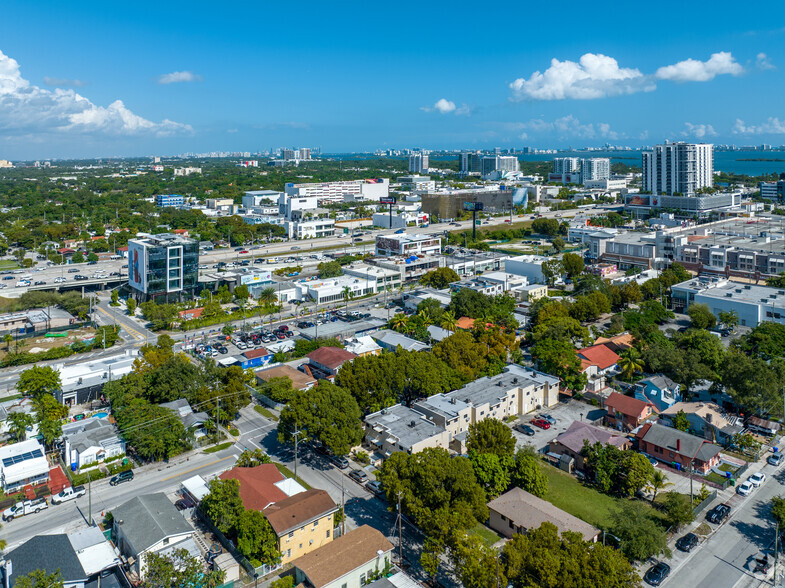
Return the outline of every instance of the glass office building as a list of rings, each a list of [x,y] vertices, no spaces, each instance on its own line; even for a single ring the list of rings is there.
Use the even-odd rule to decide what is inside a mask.
[[[129,260],[129,286],[136,298],[142,301],[152,299],[163,302],[181,300],[182,294],[193,295],[196,291],[198,281],[199,241],[171,234],[159,234],[147,238],[129,240],[128,246]]]

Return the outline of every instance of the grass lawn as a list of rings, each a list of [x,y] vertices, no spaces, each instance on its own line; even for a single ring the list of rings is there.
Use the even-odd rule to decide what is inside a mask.
[[[709,481],[713,482],[717,484],[722,484],[726,482],[726,478],[715,473],[715,472],[711,472],[705,476],[705,479]]]
[[[254,410],[267,418],[277,422],[280,419],[275,415],[268,409],[259,405],[254,406]]]
[[[229,441],[231,442],[227,442],[204,449],[204,453],[214,453],[228,448],[232,446],[233,442]]]
[[[718,470],[729,472],[735,472],[738,468],[738,467],[731,465],[727,463],[723,463],[718,466]]]
[[[12,260],[0,260],[0,271],[4,270],[19,269],[20,267],[16,261]]]
[[[285,476],[289,478],[295,478],[294,474],[289,468],[284,465],[277,462],[273,462],[279,471]],[[296,481],[306,489],[311,489],[311,486],[304,481],[300,477],[296,477]]]
[[[608,529],[611,525],[611,517],[620,507],[624,499],[617,498],[603,494],[591,487],[582,485],[576,478],[548,464],[542,463],[542,470],[548,476],[549,486],[545,499],[559,508],[601,529]],[[663,518],[660,513],[648,506],[654,516],[658,518]]]
[[[497,533],[481,523],[477,523],[473,528],[469,530],[469,533],[479,537],[485,545],[489,547],[497,542],[501,537]]]

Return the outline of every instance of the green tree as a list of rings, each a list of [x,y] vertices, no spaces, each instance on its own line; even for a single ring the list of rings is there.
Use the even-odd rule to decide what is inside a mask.
[[[125,405],[117,404],[113,401],[113,412],[119,426],[120,432],[127,444],[134,448],[137,454],[144,459],[158,460],[172,457],[191,447],[192,433],[185,429],[181,421],[172,410],[149,402],[141,398],[135,398]],[[109,395],[117,387],[111,387],[105,392]]]
[[[21,372],[17,384],[17,391],[26,396],[30,396],[37,399],[45,395],[52,395],[62,387],[59,372],[48,366],[34,366]]]
[[[68,413],[68,408],[60,403],[51,395],[43,395],[38,397],[34,402],[34,406],[39,433],[42,437],[46,446],[51,447],[58,438],[62,437],[62,420]]]
[[[675,492],[667,492],[663,502],[663,511],[665,512],[668,523],[677,530],[683,526],[692,522],[695,517],[693,506],[689,496]]]
[[[499,420],[492,418],[486,418],[475,423],[470,424],[466,440],[468,454],[493,454],[503,459],[512,457],[515,450],[516,440],[509,427]]]
[[[111,301],[110,302],[111,306],[118,306],[119,304],[119,293],[117,289],[113,289],[111,292],[110,297]]]
[[[738,314],[734,309],[729,311],[721,311],[718,315],[719,320],[721,324],[725,325],[727,328],[732,329],[739,324],[739,318]]]
[[[240,485],[237,479],[228,479],[224,480],[216,478],[208,483],[209,492],[203,499],[200,506],[218,530],[227,535],[236,536],[238,520],[245,510],[240,495]]]
[[[63,588],[63,580],[59,569],[51,574],[47,574],[45,570],[41,569],[37,569],[24,576],[15,579],[14,583],[14,587],[25,588]]]
[[[563,255],[562,262],[565,272],[569,278],[573,279],[582,273],[586,267],[583,258],[579,254],[567,252]]]
[[[277,549],[278,543],[276,534],[264,514],[257,510],[244,510],[239,516],[236,523],[237,548],[244,555],[256,566],[263,564],[273,564],[280,560],[281,554]]]
[[[6,344],[6,353],[10,352],[10,344],[14,341],[13,336],[9,334],[5,334],[3,337],[3,340]]]
[[[126,305],[127,311],[130,316],[134,316],[137,306],[136,300],[132,298],[129,296],[126,301]]]
[[[234,298],[241,303],[246,303],[250,296],[250,292],[248,286],[244,284],[235,287],[233,293]]]
[[[459,331],[441,341],[433,347],[433,353],[459,374],[466,381],[474,381],[487,365],[486,355],[483,348],[469,332]]]
[[[566,242],[560,237],[555,237],[552,242],[553,248],[557,250],[558,251],[560,251],[566,247]]]
[[[651,501],[653,505],[657,495],[660,491],[673,484],[669,482],[665,473],[659,469],[655,469],[646,487],[646,489],[652,492],[652,497]]]
[[[707,305],[698,303],[692,303],[687,312],[692,322],[692,327],[699,329],[710,329],[714,327],[716,323],[716,319]]]
[[[541,465],[541,462],[534,449],[530,445],[516,451],[514,462],[511,471],[511,480],[512,484],[536,496],[543,498],[546,496],[548,488],[548,478]]]
[[[258,448],[254,450],[246,450],[242,452],[235,463],[235,467],[255,467],[260,465],[273,463],[271,459],[265,452]]]
[[[771,512],[774,519],[778,524],[780,529],[785,529],[785,498],[779,495],[771,497]]]
[[[464,533],[459,536],[451,550],[450,555],[452,561],[459,574],[461,585],[465,588],[488,588],[494,586],[508,586],[503,567],[499,569],[499,574],[497,578],[497,558],[498,554],[493,548],[486,546],[478,536]]]
[[[90,252],[87,257],[87,261],[90,262],[96,262],[99,260],[98,255],[93,252]]]
[[[320,380],[316,387],[307,391],[296,391],[293,397],[281,412],[278,428],[278,437],[281,442],[294,443],[293,433],[296,429],[302,432],[301,440],[315,439],[324,444],[337,455],[345,455],[353,447],[361,442],[364,432],[361,419],[362,414],[356,400],[345,390],[326,380]]]
[[[146,571],[144,584],[146,588],[169,588],[187,586],[200,586],[204,588],[215,588],[224,582],[225,572],[221,570],[206,571],[200,559],[191,555],[188,550],[179,547],[170,553],[148,552],[144,554]]]
[[[443,289],[448,287],[452,283],[460,281],[460,277],[452,268],[446,267],[442,267],[435,270],[430,271],[423,275],[420,280],[421,284],[438,289]]]
[[[496,453],[478,453],[470,452],[469,457],[473,467],[476,479],[486,492],[486,495],[489,500],[495,498],[507,490],[510,484],[510,478],[506,462],[510,462],[509,458],[500,458]]]
[[[689,431],[690,423],[685,412],[681,409],[674,417],[672,421],[673,427],[678,430],[685,432]]]
[[[261,383],[257,386],[257,390],[262,394],[281,404],[287,404],[295,395],[295,391],[293,387],[291,379],[287,377],[277,377]]]
[[[26,437],[27,428],[32,426],[35,422],[35,420],[31,414],[24,412],[13,412],[9,414],[7,419],[9,432],[16,441],[24,441]]]
[[[613,514],[611,529],[612,533],[621,539],[621,551],[631,560],[644,561],[650,557],[664,553],[669,554],[667,546],[667,537],[664,529],[653,519],[645,506],[638,502],[623,502],[619,511]]]
[[[260,305],[274,305],[277,301],[277,296],[274,287],[264,287],[260,292],[258,296],[258,301]]]
[[[341,264],[336,260],[331,261],[318,264],[317,269],[319,278],[323,279],[341,276],[343,273]]]
[[[555,259],[550,259],[542,263],[541,270],[544,277],[548,285],[553,285],[556,279],[561,276],[564,271],[564,267],[562,262],[560,259],[554,258]]]
[[[451,311],[447,311],[442,314],[440,325],[440,327],[452,333],[456,332],[457,324],[456,326],[457,320],[455,314]]]
[[[536,233],[550,237],[557,235],[559,230],[559,223],[557,219],[539,218],[532,222],[532,230]]]
[[[77,251],[73,254],[72,258],[72,262],[75,263],[83,263],[85,260],[83,253],[81,251]]]

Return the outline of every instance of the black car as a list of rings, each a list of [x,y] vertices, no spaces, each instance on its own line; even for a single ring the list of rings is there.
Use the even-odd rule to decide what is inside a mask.
[[[668,576],[670,572],[670,566],[663,562],[659,562],[648,570],[644,576],[644,580],[651,586],[659,586]]]
[[[111,478],[110,482],[110,486],[115,486],[121,483],[127,482],[133,480],[134,475],[132,470],[127,470],[122,472]]]
[[[721,504],[713,508],[707,513],[706,518],[710,523],[719,524],[725,520],[729,515],[731,511],[731,507],[725,504]]]
[[[175,507],[180,511],[192,508],[194,508],[196,505],[192,498],[188,497],[189,496],[185,496],[175,502]]]
[[[90,261],[86,264],[89,265],[97,265],[97,261]]]
[[[528,425],[522,423],[515,426],[515,430],[520,432],[528,436],[534,436],[535,434],[535,430],[531,427]]]
[[[690,552],[698,543],[698,537],[693,533],[688,533],[677,540],[675,546],[681,551],[686,552]]]

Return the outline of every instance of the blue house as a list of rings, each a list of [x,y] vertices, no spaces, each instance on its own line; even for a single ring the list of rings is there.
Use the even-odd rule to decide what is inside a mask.
[[[661,412],[676,403],[682,400],[680,385],[676,383],[669,378],[660,373],[640,381],[635,386],[635,397],[641,400],[650,402]]]

